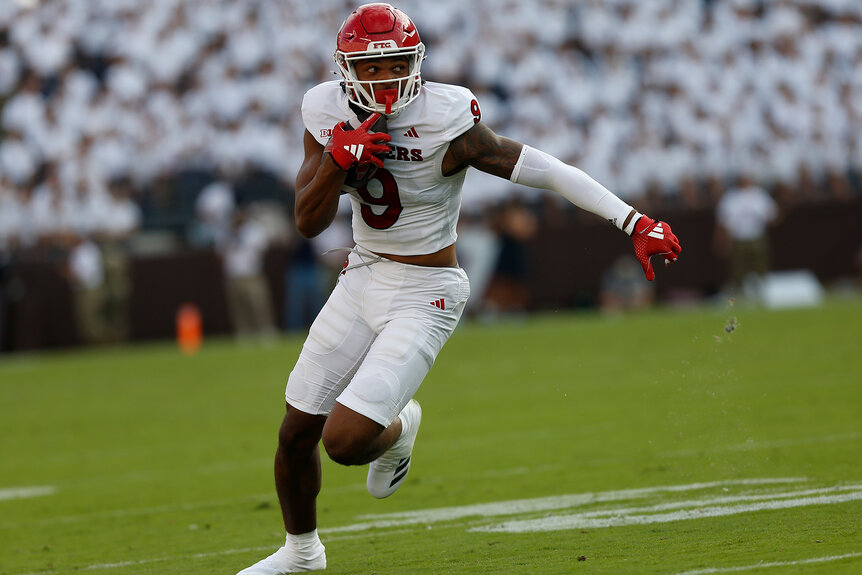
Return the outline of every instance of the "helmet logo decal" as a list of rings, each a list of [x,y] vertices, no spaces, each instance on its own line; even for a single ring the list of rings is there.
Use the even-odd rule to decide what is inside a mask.
[[[368,48],[374,50],[377,49],[397,49],[398,47],[397,43],[393,40],[386,40],[384,41],[372,42]]]

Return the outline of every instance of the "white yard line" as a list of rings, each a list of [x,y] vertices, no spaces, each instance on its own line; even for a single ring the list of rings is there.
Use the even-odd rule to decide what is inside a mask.
[[[763,568],[791,566],[830,562],[845,559],[862,557],[862,553],[851,553],[840,555],[812,558],[792,561],[770,562],[764,562],[756,564],[744,566],[705,568],[692,570],[679,573],[676,575],[703,575],[721,573],[739,572]]]
[[[472,517],[477,519],[469,531],[514,533],[627,525],[639,525],[728,515],[772,509],[783,509],[813,505],[834,504],[862,499],[862,485],[847,485],[790,491],[711,496],[705,493],[703,497],[628,508],[614,507],[573,514],[557,515],[535,519],[516,520],[494,525],[482,525],[488,518],[504,515],[532,514],[547,511],[557,511],[587,504],[641,499],[663,493],[677,493],[738,486],[777,486],[804,482],[806,478],[757,478],[662,486],[509,501],[385,514],[360,516],[365,522],[319,530],[325,541],[389,535],[410,529],[375,531],[370,530],[463,519]],[[183,559],[197,559],[255,552],[273,552],[280,543],[275,542],[265,546],[165,557],[157,557],[110,563],[99,563],[80,568],[85,571],[109,570]],[[862,556],[862,552],[843,555],[785,562],[762,563],[750,566],[705,568],[685,572],[677,575],[700,575],[832,561]],[[166,510],[182,510],[216,504],[220,501],[179,506],[166,506],[126,511],[129,515]],[[21,575],[51,575],[58,570],[45,570]],[[124,512],[119,510],[110,514],[121,517]],[[459,528],[469,527],[461,523]]]
[[[52,495],[57,492],[57,488],[54,486],[26,486],[22,487],[0,488],[0,501],[38,497]]]
[[[359,531],[372,527],[386,527],[457,519],[462,517],[503,515],[523,512],[559,509],[596,502],[623,500],[647,496],[661,492],[675,492],[738,485],[762,485],[804,482],[807,478],[766,478],[762,479],[747,479],[664,486],[603,492],[567,495],[544,498],[521,500],[378,515],[362,515],[360,519],[380,520],[362,527],[352,526],[330,528],[329,532],[350,531]],[[276,501],[274,492],[232,499],[214,500],[174,505],[165,505],[97,511],[90,513],[50,517],[19,522],[0,522],[3,527],[15,527],[26,524],[65,524],[91,520],[95,518],[120,518],[177,512],[258,502]],[[327,487],[330,492],[365,490],[364,484]],[[20,489],[43,489],[39,488],[15,488]]]
[[[757,478],[747,479],[660,486],[601,492],[563,495],[540,498],[515,500],[470,505],[383,514],[363,515],[358,518],[369,520],[363,523],[326,529],[321,531],[330,533],[352,531],[455,520],[470,517],[489,517],[565,509],[593,503],[619,501],[641,498],[664,492],[685,492],[720,487],[726,487],[742,485],[766,485],[796,483],[803,482],[806,478]]]
[[[580,517],[590,517],[621,516],[639,513],[647,513],[677,509],[691,508],[695,509],[722,504],[758,501],[773,501],[788,498],[798,498],[816,495],[832,494],[846,491],[855,492],[862,492],[862,485],[848,485],[825,488],[804,490],[792,492],[767,493],[748,495],[734,495],[675,501],[640,507],[626,508],[615,507],[580,513]]]
[[[791,499],[772,500],[728,506],[714,506],[698,507],[666,513],[635,513],[627,515],[624,510],[608,510],[602,513],[608,516],[601,516],[596,513],[588,513],[560,515],[528,520],[517,520],[495,525],[475,527],[469,530],[475,532],[492,532],[519,533],[598,528],[663,523],[685,520],[724,516],[768,510],[785,509],[815,505],[835,504],[862,500],[862,490],[849,493],[830,495],[821,495]]]

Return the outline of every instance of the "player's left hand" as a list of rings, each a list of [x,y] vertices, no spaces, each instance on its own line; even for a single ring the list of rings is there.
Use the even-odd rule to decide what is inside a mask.
[[[656,276],[650,260],[652,256],[664,256],[665,265],[676,261],[681,251],[680,243],[668,223],[660,221],[657,222],[643,214],[636,223],[632,238],[636,256],[641,264],[647,280],[652,281]]]

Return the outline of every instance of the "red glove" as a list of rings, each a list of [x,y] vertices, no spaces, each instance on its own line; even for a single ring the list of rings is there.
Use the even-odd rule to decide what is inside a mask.
[[[355,166],[371,163],[378,167],[383,167],[383,160],[375,156],[375,154],[387,154],[391,149],[383,143],[391,140],[391,136],[385,133],[379,133],[369,132],[370,129],[380,117],[380,113],[375,113],[370,116],[355,130],[351,130],[346,122],[341,122],[333,128],[331,137],[324,149],[342,170],[346,171]]]
[[[676,261],[681,251],[680,243],[672,231],[670,225],[661,221],[657,222],[643,214],[636,223],[632,237],[636,256],[641,264],[647,280],[651,281],[656,277],[650,261],[651,256],[657,255],[664,256],[665,265]]]

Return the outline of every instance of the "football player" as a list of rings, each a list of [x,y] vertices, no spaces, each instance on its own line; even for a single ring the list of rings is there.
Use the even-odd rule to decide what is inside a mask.
[[[335,60],[342,79],[323,83],[306,92],[302,106],[305,157],[296,180],[295,220],[299,232],[310,238],[325,230],[334,219],[341,193],[350,193],[354,244],[331,296],[313,324],[286,386],[286,413],[279,432],[275,463],[276,484],[287,535],[285,545],[239,575],[268,575],[325,569],[325,551],[317,532],[316,499],[321,486],[320,440],[330,458],[343,465],[369,465],[366,488],[376,498],[388,497],[403,484],[411,465],[411,455],[421,418],[421,407],[412,398],[459,321],[471,288],[456,258],[456,230],[463,182],[469,166],[523,185],[555,191],[581,208],[601,216],[633,239],[635,252],[648,279],[655,277],[649,258],[659,256],[668,263],[677,259],[681,248],[669,225],[641,214],[583,172],[539,150],[501,136],[482,123],[480,104],[468,88],[423,81],[419,71],[426,52],[416,27],[406,14],[384,2],[360,6],[346,19],[338,33]]]

